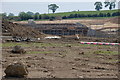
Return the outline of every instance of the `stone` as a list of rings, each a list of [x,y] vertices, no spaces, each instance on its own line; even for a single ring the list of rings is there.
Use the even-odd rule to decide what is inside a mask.
[[[12,53],[20,53],[21,54],[27,52],[20,46],[15,46],[12,51]]]
[[[79,55],[84,55],[84,52],[80,52]]]
[[[22,78],[23,77],[27,77],[28,73],[27,67],[22,63],[20,62],[16,62],[12,64],[11,64],[6,68],[4,72],[5,72],[6,76],[4,77],[17,77]]]

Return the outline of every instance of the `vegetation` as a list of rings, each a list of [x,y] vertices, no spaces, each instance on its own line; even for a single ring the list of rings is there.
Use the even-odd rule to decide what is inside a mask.
[[[106,1],[104,2],[105,6],[105,7],[109,7],[110,11],[111,10],[114,8],[115,8],[116,5],[114,1],[110,2],[111,1]],[[99,10],[102,9],[103,5],[102,6],[102,2],[95,2],[94,6],[95,4],[95,8],[97,11],[101,11]]]
[[[26,12],[20,12],[18,16],[20,17],[20,20],[25,20],[32,19],[34,14],[31,13],[33,12],[29,12],[25,13]]]
[[[93,52],[96,54],[100,54],[113,55],[117,55],[118,53],[118,51],[97,51],[99,50]]]
[[[49,6],[48,4],[48,9],[52,10],[52,11],[54,14],[57,9],[58,8],[60,7],[55,4],[50,4]]]
[[[26,53],[31,54],[46,54],[53,53],[55,52],[49,51],[30,51]]]
[[[98,11],[100,11],[101,8],[102,10],[102,6],[103,6],[101,2],[97,2],[93,5],[97,6],[94,8]]]
[[[101,48],[102,47],[107,48],[111,46],[103,45],[93,45],[83,44],[79,44],[75,43],[75,44],[70,43],[72,44],[64,43],[66,44],[56,43],[35,43],[37,42],[29,43],[29,44],[26,42],[27,43],[23,42],[19,42],[21,43],[15,42],[6,42],[8,43],[0,44],[0,47],[6,48],[7,47],[13,47],[17,45],[24,47],[31,47],[29,46],[41,48],[44,47],[42,48],[47,47],[61,47],[74,46],[87,47],[91,46],[92,47],[97,47]]]
[[[96,11],[78,11],[70,12],[56,13],[52,14],[54,13],[48,14],[39,14],[38,12],[34,13],[30,12],[20,12],[18,16],[12,16],[15,14],[12,14],[12,13],[7,16],[7,14],[5,13],[1,14],[2,17],[9,20],[21,21],[30,19],[39,20],[48,20],[48,19],[52,21],[53,20],[57,18],[57,17],[61,17],[63,19],[76,19],[83,18],[81,19],[86,18],[106,18],[107,16],[107,18],[111,17],[120,16],[120,12],[117,8],[116,10],[110,10]]]
[[[114,8],[115,8],[116,5],[115,2],[103,2],[105,3],[105,7],[109,7],[110,11],[111,10]]]

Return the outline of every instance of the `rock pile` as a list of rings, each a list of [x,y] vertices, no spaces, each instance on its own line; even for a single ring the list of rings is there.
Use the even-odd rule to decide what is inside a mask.
[[[12,53],[16,53],[23,54],[27,52],[20,46],[15,46],[14,48],[13,46]]]
[[[22,63],[20,62],[16,62],[12,64],[11,64],[6,68],[4,72],[5,72],[6,76],[4,77],[19,77],[20,78],[27,77],[28,73],[27,67]]]

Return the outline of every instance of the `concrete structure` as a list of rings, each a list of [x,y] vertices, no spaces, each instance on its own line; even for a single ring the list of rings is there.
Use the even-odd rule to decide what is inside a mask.
[[[37,23],[36,28],[40,30],[39,31],[46,34],[59,35],[74,35],[78,34],[86,36],[87,35],[88,27],[84,25],[80,24],[82,25],[78,25],[73,23],[65,23],[57,24],[53,23],[55,24],[38,24]]]
[[[33,19],[29,19],[28,21],[28,25],[32,26],[33,27],[37,26],[36,25]]]
[[[84,36],[95,37],[104,37],[102,38],[109,37],[115,37],[119,35],[117,33],[118,27],[113,27],[116,25],[114,25],[110,27],[104,27],[105,24],[101,23],[100,24],[92,23],[91,25],[87,26],[83,24],[79,23],[36,23],[33,27],[40,31],[41,32],[45,34],[58,35],[58,36],[67,35],[76,35],[76,34],[80,36]],[[25,24],[23,25],[27,25],[31,26],[33,25]]]

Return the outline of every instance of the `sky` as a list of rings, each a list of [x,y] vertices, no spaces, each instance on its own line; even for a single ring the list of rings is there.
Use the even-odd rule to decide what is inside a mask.
[[[90,2],[103,1],[101,2],[108,1],[118,1],[116,2],[120,1],[120,0],[0,0],[3,2]]]
[[[2,8],[1,10],[0,8],[0,12],[6,12],[7,14],[10,13],[14,13],[16,15],[20,14],[18,13],[23,11],[25,12],[30,11],[36,13],[34,12],[39,12],[41,14],[48,13],[48,5],[54,3],[58,5],[59,7],[56,11],[56,13],[60,12],[64,12],[79,11],[77,10],[82,11],[93,11],[95,10],[94,3],[97,1],[103,1],[104,3],[104,0],[90,0],[92,1],[85,0],[83,3],[83,0],[63,0],[65,1],[61,0],[43,0],[45,1],[41,0],[28,0],[30,1],[26,0],[22,1],[24,0],[2,0],[2,3],[1,2],[0,4],[2,4]],[[108,8],[103,8],[103,10],[108,10]],[[116,5],[116,10],[118,7],[118,5]],[[52,13],[51,10],[50,13]]]

